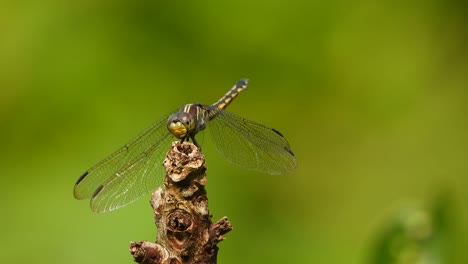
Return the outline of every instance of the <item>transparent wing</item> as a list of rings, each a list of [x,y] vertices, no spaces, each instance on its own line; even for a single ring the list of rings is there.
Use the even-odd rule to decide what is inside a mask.
[[[78,199],[82,199],[91,198],[91,207],[94,212],[107,212],[124,206],[138,199],[143,195],[155,190],[159,181],[163,175],[162,161],[165,153],[170,147],[169,143],[172,138],[166,127],[167,117],[154,124],[133,140],[97,164],[92,167],[79,178],[74,188],[74,196]]]
[[[220,110],[218,115],[207,124],[217,149],[225,158],[233,163],[245,168],[271,174],[282,174],[289,173],[295,170],[296,166],[296,159],[287,141],[279,131],[256,122],[245,119],[232,113]]]

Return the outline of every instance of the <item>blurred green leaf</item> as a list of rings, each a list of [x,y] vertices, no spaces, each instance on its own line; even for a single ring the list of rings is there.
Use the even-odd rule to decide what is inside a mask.
[[[453,263],[454,256],[454,252],[450,245],[454,245],[457,243],[453,233],[456,232],[453,225],[455,216],[453,212],[453,202],[450,197],[451,193],[445,193],[436,197],[430,206],[423,207],[417,206],[407,206],[399,209],[392,222],[382,230],[376,239],[371,253],[372,257],[369,263],[388,264],[434,264]]]

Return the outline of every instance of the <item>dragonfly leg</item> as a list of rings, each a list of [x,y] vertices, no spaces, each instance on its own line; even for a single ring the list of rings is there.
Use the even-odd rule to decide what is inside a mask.
[[[193,143],[197,146],[197,147],[201,152],[201,147],[198,143],[195,138],[195,135],[193,135],[189,137],[191,138]]]

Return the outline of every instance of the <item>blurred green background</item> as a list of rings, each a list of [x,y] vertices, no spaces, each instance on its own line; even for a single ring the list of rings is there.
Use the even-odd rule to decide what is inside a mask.
[[[466,205],[468,201],[468,121],[468,50],[467,3],[462,1],[315,1],[301,0],[279,1],[89,1],[3,1],[0,10],[0,62],[1,218],[0,263],[133,263],[128,248],[130,240],[155,240],[155,230],[148,196],[125,208],[106,214],[92,214],[88,202],[74,200],[72,190],[76,179],[89,167],[125,143],[152,123],[185,103],[213,103],[240,78],[250,78],[250,86],[227,110],[278,129],[287,137],[298,158],[298,169],[293,175],[273,176],[243,170],[233,166],[216,153],[208,136],[204,140],[204,151],[207,157],[210,210],[216,220],[226,214],[235,228],[220,245],[219,263],[468,263],[468,226]],[[432,243],[419,243],[414,258],[406,257],[404,247],[415,249],[414,243],[403,243],[412,239]],[[401,233],[417,228],[406,237]]]

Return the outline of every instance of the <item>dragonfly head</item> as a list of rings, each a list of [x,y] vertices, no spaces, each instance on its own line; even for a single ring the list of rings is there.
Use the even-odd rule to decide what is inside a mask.
[[[194,125],[194,119],[189,113],[183,112],[178,112],[173,114],[168,118],[167,125],[169,132],[179,139],[184,139],[188,137],[193,129]]]

